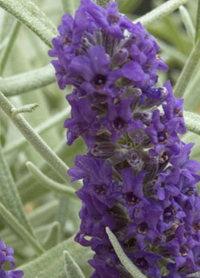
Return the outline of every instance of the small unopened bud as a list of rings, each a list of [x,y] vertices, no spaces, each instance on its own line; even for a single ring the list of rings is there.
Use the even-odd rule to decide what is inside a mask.
[[[127,49],[123,48],[124,49],[120,49],[114,54],[113,59],[112,61],[114,66],[118,66],[118,67],[123,65],[127,60],[129,54]]]

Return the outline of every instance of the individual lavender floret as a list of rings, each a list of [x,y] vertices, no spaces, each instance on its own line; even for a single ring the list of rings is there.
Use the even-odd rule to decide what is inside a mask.
[[[196,184],[200,179],[198,172],[200,168],[199,163],[189,158],[190,152],[193,144],[186,144],[180,140],[179,134],[184,134],[186,130],[183,115],[183,101],[174,97],[170,82],[166,82],[163,87],[155,87],[158,77],[157,70],[168,70],[166,66],[157,54],[159,48],[155,40],[139,23],[135,24],[118,12],[116,2],[109,3],[106,10],[89,0],[82,0],[73,20],[70,15],[64,15],[62,24],[59,28],[60,36],[53,39],[54,49],[49,52],[50,56],[59,58],[52,62],[55,66],[58,83],[61,89],[65,88],[68,83],[75,87],[72,93],[66,97],[72,108],[71,117],[65,121],[69,146],[81,135],[88,147],[87,154],[83,156],[77,156],[75,160],[75,168],[68,170],[73,182],[83,178],[83,187],[76,193],[82,201],[82,208],[80,212],[81,223],[80,230],[74,239],[84,246],[90,246],[95,253],[94,257],[90,262],[94,269],[91,278],[130,278],[128,271],[123,267],[113,249],[104,228],[109,227],[116,236],[124,251],[131,261],[149,278],[186,278],[188,274],[200,271],[200,200]]]
[[[6,247],[6,246],[0,238],[0,278],[20,278],[24,276],[24,275],[23,271],[19,270],[11,270],[7,271],[4,269],[3,268],[4,263],[6,262],[10,262],[10,269],[11,269],[15,266],[15,262],[13,257],[14,251],[14,249],[10,247]]]

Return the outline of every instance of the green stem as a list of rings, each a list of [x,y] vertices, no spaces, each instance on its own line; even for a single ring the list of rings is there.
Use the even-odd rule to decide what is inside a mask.
[[[173,1],[175,0],[170,0],[165,3],[161,5],[157,8],[143,16],[134,21],[134,23],[141,22],[141,23],[144,27],[148,27],[151,24],[161,19],[174,11],[182,5],[186,4],[189,0],[179,0]]]
[[[66,213],[69,209],[69,207],[71,203],[69,199],[66,195],[60,195],[59,198],[59,203],[58,216],[58,220],[60,224],[61,229],[60,230],[60,240],[61,242],[64,238],[65,234],[65,225],[68,218],[67,214]]]
[[[106,231],[110,241],[120,261],[125,268],[132,276],[132,277],[137,278],[146,278],[146,277],[131,261],[125,254],[121,246],[116,237],[108,227],[106,227]]]
[[[3,53],[2,52],[1,63],[0,71],[1,75],[2,75],[4,71],[10,54],[13,46],[17,37],[21,25],[19,21],[17,19],[16,22],[14,24],[13,28],[12,28],[10,36],[5,49]]]
[[[51,48],[52,47],[52,43],[51,42],[52,38],[58,34],[57,31],[56,27],[54,25],[46,15],[41,11],[38,8],[32,1],[20,1],[22,0],[16,2],[16,0],[0,0],[0,7],[1,7],[11,14],[21,22],[29,28],[39,37]]]
[[[53,191],[57,193],[67,195],[76,199],[77,199],[77,197],[74,189],[59,183],[49,178],[40,171],[33,163],[29,162],[27,162],[26,165],[30,172],[33,176],[40,184],[48,189]]]
[[[198,135],[200,135],[200,115],[198,115],[194,113],[186,111],[184,111],[184,117],[187,129],[188,130]]]
[[[196,42],[200,39],[200,0],[198,0],[198,8],[197,13],[196,28],[196,34],[195,38]]]
[[[28,220],[24,211],[23,205],[18,192],[9,168],[7,162],[4,157],[2,152],[1,145],[0,143],[0,190],[2,193],[2,199],[3,201],[6,205],[9,210],[20,223],[22,225],[26,228],[28,232],[34,236],[34,234],[32,230],[32,228]]]
[[[67,108],[53,116],[49,119],[45,121],[34,129],[36,133],[41,134],[47,131],[54,126],[59,123],[64,121],[69,115],[71,109],[69,105]],[[19,148],[23,146],[23,147],[27,145],[28,144],[27,140],[23,137],[20,138],[13,143],[8,145],[3,151],[4,154],[8,154]]]
[[[4,39],[3,40],[0,44],[0,53],[2,53],[2,52],[6,46],[8,42],[9,38],[7,37]]]
[[[195,36],[195,29],[191,18],[189,13],[185,7],[181,5],[179,9],[183,24],[184,24],[188,35],[189,39],[194,42]]]
[[[34,130],[24,118],[20,115],[12,115],[12,109],[16,108],[9,102],[9,101],[1,92],[0,95],[0,106],[1,108],[4,112],[12,121],[24,136],[27,140],[47,162],[51,168],[55,170],[62,179],[66,181],[69,181],[69,176],[68,178],[67,172],[69,168],[67,166],[52,150],[43,140]]]
[[[56,78],[55,77],[55,71],[52,65],[47,65],[47,66],[28,72],[12,76],[13,77],[2,78],[0,84],[0,90],[5,96],[10,97],[16,95],[22,94],[42,87],[46,86],[55,82]]]
[[[15,231],[20,237],[24,239],[27,243],[31,245],[32,247],[39,255],[44,253],[45,251],[42,247],[27,231],[16,219],[0,202],[0,213],[1,215],[4,219]]]
[[[199,89],[197,89],[199,86],[200,75],[200,71],[198,71],[193,75],[192,80],[193,81],[189,83],[183,95],[184,101],[184,109],[187,111],[192,111],[196,110],[196,109],[198,105],[197,99],[199,98]]]
[[[174,93],[176,97],[182,97],[189,83],[196,68],[199,60],[200,58],[200,39],[196,44],[192,50],[184,67],[179,77],[174,90]]]

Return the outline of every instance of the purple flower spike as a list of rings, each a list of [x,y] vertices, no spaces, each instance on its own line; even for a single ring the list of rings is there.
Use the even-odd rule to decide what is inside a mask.
[[[74,89],[67,99],[71,107],[71,118],[66,120],[64,125],[67,130],[68,145],[72,144],[78,137],[82,137],[87,146],[87,154],[75,157],[75,167],[67,172],[72,178],[72,182],[83,179],[83,186],[77,191],[77,195],[82,201],[82,207],[79,214],[81,221],[80,229],[75,238],[82,246],[90,246],[96,255],[89,262],[94,269],[91,278],[132,278],[120,262],[106,234],[106,227],[110,228],[117,238],[127,256],[147,277],[164,278],[186,278],[190,274],[200,271],[200,200],[196,184],[200,179],[198,172],[200,168],[198,161],[190,159],[190,154],[193,144],[186,144],[180,140],[179,134],[184,134],[186,130],[183,115],[183,100],[174,97],[170,81],[166,82],[163,87],[156,87],[159,69],[166,72],[168,68],[157,53],[159,49],[156,41],[143,27],[140,23],[134,24],[118,11],[116,2],[109,3],[106,10],[90,0],[82,0],[74,19],[69,15],[64,15],[59,30],[59,36],[53,39],[54,50],[50,50],[49,55],[56,58],[53,62],[59,87],[63,89],[68,85],[74,85]]]

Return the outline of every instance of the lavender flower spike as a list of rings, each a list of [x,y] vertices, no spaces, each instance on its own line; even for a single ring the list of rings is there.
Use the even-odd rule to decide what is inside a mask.
[[[71,106],[71,118],[66,120],[65,125],[69,146],[79,137],[83,138],[87,146],[87,155],[77,156],[75,160],[75,167],[68,172],[73,181],[83,178],[83,187],[76,193],[82,201],[82,208],[80,212],[81,223],[80,230],[74,239],[84,246],[90,246],[95,253],[94,258],[89,262],[94,269],[91,278],[130,278],[130,275],[120,262],[112,247],[105,230],[107,226],[115,235],[129,259],[149,278],[185,278],[190,274],[200,271],[200,199],[196,185],[200,180],[198,173],[200,166],[198,162],[190,159],[190,152],[193,144],[186,144],[180,140],[179,134],[184,134],[186,130],[183,115],[183,100],[175,98],[169,80],[161,87],[156,87],[158,76],[158,70],[166,71],[167,67],[157,53],[159,48],[154,38],[144,29],[140,23],[134,24],[127,18],[118,12],[117,3],[113,2],[109,3],[106,10],[90,0],[82,0],[74,19],[69,15],[63,15],[62,25],[58,28],[60,35],[52,40],[54,49],[49,51],[49,55],[57,58],[52,62],[55,68],[58,84],[62,90],[69,84],[73,85],[74,89],[67,99]]]
[[[19,270],[11,270],[7,271],[3,269],[3,266],[5,262],[10,262],[10,269],[11,269],[15,266],[15,262],[13,256],[14,252],[13,248],[9,247],[6,247],[0,237],[0,278],[20,278],[24,276],[24,275],[23,271]]]

